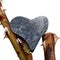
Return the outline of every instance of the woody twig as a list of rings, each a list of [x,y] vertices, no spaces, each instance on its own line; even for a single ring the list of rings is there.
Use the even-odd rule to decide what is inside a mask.
[[[47,33],[42,36],[42,40],[43,44],[42,43],[44,51],[45,60],[56,60],[55,57],[55,44],[59,38],[58,36],[57,38],[57,35],[53,33]]]
[[[10,27],[9,21],[4,11],[3,9],[2,11],[2,5],[0,0],[0,21],[2,25],[5,29],[7,34],[6,35],[11,42],[18,56],[20,60],[32,60],[32,55],[29,51],[28,53],[24,51],[24,49],[17,43],[15,35],[12,31]],[[30,50],[27,45],[28,44],[24,43],[26,48],[28,49],[26,50]]]

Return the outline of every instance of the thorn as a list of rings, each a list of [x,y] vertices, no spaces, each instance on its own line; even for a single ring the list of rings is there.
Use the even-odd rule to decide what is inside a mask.
[[[58,39],[60,39],[60,37],[58,37],[55,33],[54,35],[54,39],[56,43]]]
[[[43,44],[40,45],[43,46]]]
[[[4,39],[7,38],[7,32],[3,33],[5,34]]]
[[[3,9],[3,13],[5,13],[6,9]]]
[[[57,38],[60,39],[60,37]]]
[[[44,46],[44,43],[42,43],[41,46]]]
[[[9,35],[10,33],[7,27],[5,27],[5,33],[6,31]]]
[[[3,9],[4,13],[6,10],[7,9]]]

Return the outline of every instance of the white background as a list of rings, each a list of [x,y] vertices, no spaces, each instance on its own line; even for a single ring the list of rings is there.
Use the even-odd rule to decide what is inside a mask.
[[[3,6],[6,10],[6,14],[9,20],[10,21],[12,21],[10,20],[16,16],[22,16],[32,19],[39,16],[46,16],[48,18],[49,22],[49,26],[47,32],[51,32],[56,33],[59,37],[60,35],[60,0],[3,0],[2,4],[3,2]],[[0,60],[19,60],[19,59],[16,54],[10,42],[6,37],[4,40],[4,30],[2,26],[0,24]],[[39,45],[41,45],[41,40],[40,40],[34,52],[33,53],[33,60],[44,60],[43,47]],[[56,44],[55,49],[56,60],[60,60],[60,40],[58,40]]]

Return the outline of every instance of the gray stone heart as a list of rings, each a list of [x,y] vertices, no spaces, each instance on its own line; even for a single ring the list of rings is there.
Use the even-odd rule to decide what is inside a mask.
[[[17,17],[13,18],[10,24],[11,26],[12,31],[18,35],[24,38],[29,46],[32,52],[34,50],[37,44],[41,37],[46,31],[48,27],[48,20],[45,16],[41,16],[31,20],[27,18],[19,16],[20,17]]]

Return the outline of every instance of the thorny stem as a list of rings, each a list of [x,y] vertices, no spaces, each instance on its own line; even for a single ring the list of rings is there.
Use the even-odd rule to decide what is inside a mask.
[[[7,36],[11,42],[18,56],[20,60],[32,60],[32,54],[30,52],[29,54],[25,52],[21,46],[17,43],[16,38],[10,27],[10,26],[9,22],[5,13],[2,9],[1,10],[2,5],[0,0],[0,21],[3,26],[6,30],[7,34]]]

